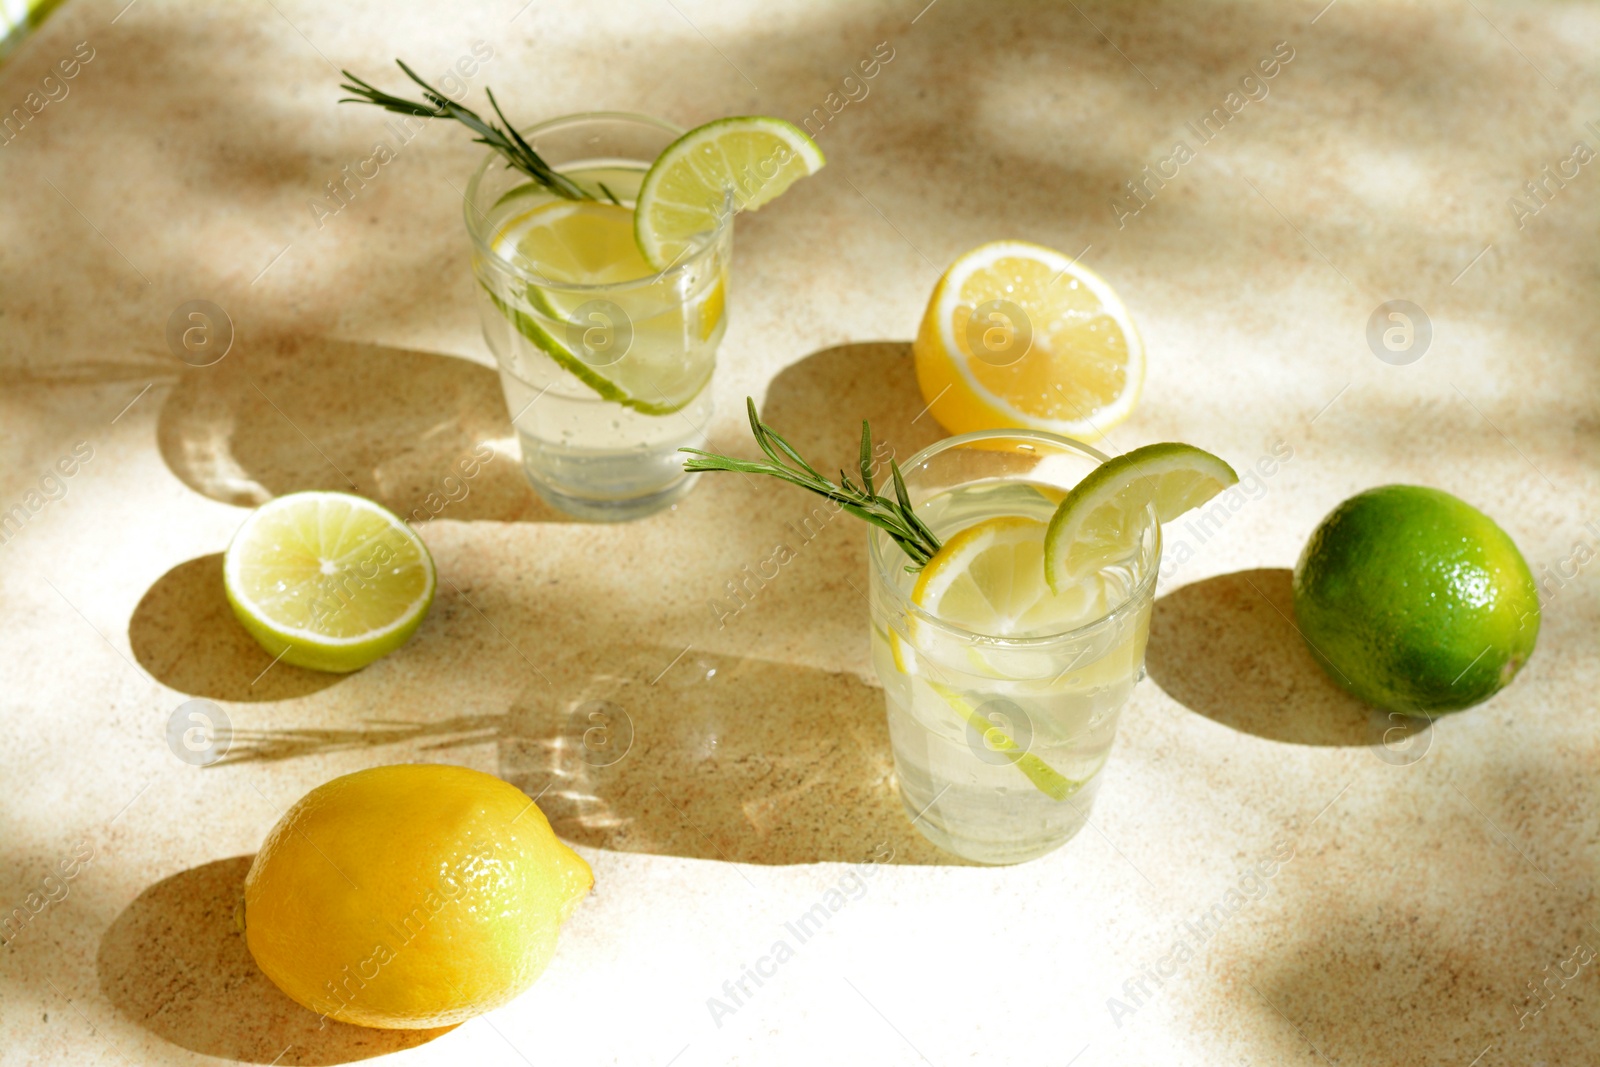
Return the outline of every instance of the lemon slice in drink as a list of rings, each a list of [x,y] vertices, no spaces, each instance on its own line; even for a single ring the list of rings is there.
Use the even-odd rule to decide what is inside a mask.
[[[721,323],[725,304],[725,278],[719,274],[701,286],[686,304],[671,280],[635,287],[610,299],[561,286],[595,286],[650,279],[656,272],[643,258],[634,239],[633,211],[614,204],[586,201],[558,201],[538,205],[501,223],[491,243],[498,256],[550,282],[554,289],[533,282],[526,287],[528,303],[540,314],[531,316],[490,290],[490,297],[515,328],[564,369],[604,398],[650,415],[665,415],[681,409],[698,395],[709,380],[714,361],[683,358],[686,331],[706,342]]]
[[[648,171],[638,195],[634,223],[637,247],[654,269],[662,271],[692,250],[699,236],[716,231],[729,211],[756,210],[782,193],[797,180],[815,173],[826,163],[821,150],[803,130],[784,120],[759,116],[723,118],[690,130],[663,151]]]
[[[1107,608],[1102,583],[1082,582],[1057,595],[1045,582],[1043,564],[1046,523],[1019,516],[1001,516],[981,521],[950,538],[921,572],[910,596],[913,602],[946,623],[982,636],[1023,638],[1063,633],[1094,618]],[[1047,653],[981,650],[961,635],[939,631],[912,617],[910,631],[917,650],[925,654],[918,660],[891,629],[891,648],[899,668],[910,675],[912,663],[920,664],[925,681],[994,751],[1006,755],[1038,790],[1062,801],[1081,788],[1083,782],[1069,780],[982,715],[982,708],[959,687],[942,681],[933,663],[969,663],[969,672],[986,677],[1010,677],[1019,667],[1026,673],[1043,673],[1053,664]]]
[[[983,244],[956,260],[935,287],[913,347],[920,389],[938,422],[954,434],[999,427],[1035,428],[1083,440],[1095,440],[1128,416],[1136,404],[1144,376],[1144,349],[1127,309],[1108,284],[1090,269],[1057,251],[1019,240]]]
[[[1095,469],[1065,497],[1051,520],[1044,546],[1045,574],[1051,588],[1065,590],[1084,575],[1131,554],[1149,508],[1162,523],[1206,502],[1240,480],[1231,467],[1219,457],[1193,446],[1177,442],[1147,445],[1110,460]]]
[[[953,535],[922,570],[912,590],[911,601],[944,621],[978,634],[1003,637],[1028,637],[1062,633],[1091,617],[1093,611],[1102,606],[1103,595],[1083,584],[1068,588],[1058,595],[1046,584],[1044,566],[1046,523],[1021,516],[1002,516],[984,520]]]
[[[502,223],[494,237],[496,251],[520,266],[556,284],[597,285],[641,279],[656,272],[643,260],[633,239],[633,213],[628,208],[604,202],[558,200],[535,207]]]
[[[404,644],[420,625],[433,599],[436,582],[434,564],[422,540],[396,515],[364,498],[335,492],[301,492],[277,498],[251,514],[225,552],[224,571],[226,594],[237,618],[270,655],[297,666],[342,673],[357,670]]]
[[[1032,638],[1066,633],[1107,610],[1104,583],[1084,580],[1055,593],[1046,582],[1044,564],[1046,522],[1019,516],[999,516],[980,521],[949,538],[920,573],[911,593],[912,602],[955,630],[932,626],[914,615],[909,621],[910,648],[892,647],[903,670],[914,661],[913,648],[929,663],[965,664],[965,670],[980,676],[1018,678],[1037,668],[1037,653],[973,641],[967,634],[988,638]]]

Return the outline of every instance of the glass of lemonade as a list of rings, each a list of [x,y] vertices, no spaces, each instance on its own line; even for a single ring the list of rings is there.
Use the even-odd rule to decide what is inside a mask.
[[[981,863],[1014,863],[1046,854],[1074,836],[1087,820],[1122,708],[1141,677],[1161,548],[1160,529],[1153,507],[1125,557],[1051,595],[1042,585],[1042,541],[1026,538],[1000,557],[1016,565],[1016,573],[997,569],[993,559],[974,565],[979,578],[1016,599],[1037,560],[1041,593],[1049,596],[1050,610],[1024,613],[978,631],[919,605],[919,573],[908,571],[909,558],[882,529],[869,531],[873,663],[883,686],[901,798],[917,829],[941,848]],[[990,528],[1026,530],[1032,537],[1043,531],[1006,517],[1048,524],[1065,493],[1106,458],[1088,446],[1043,431],[995,430],[950,437],[918,453],[903,467],[907,488],[918,515],[949,549],[956,534],[991,520]],[[967,619],[993,617],[982,597],[948,592],[943,600]]]
[[[727,280],[732,243],[732,212],[665,271],[655,271],[643,259],[633,238],[634,200],[652,161],[683,131],[663,121],[626,113],[587,113],[556,119],[520,132],[550,166],[598,198],[592,201],[564,199],[504,165],[503,156],[490,151],[466,190],[466,215],[485,337],[497,361],[528,478],[544,500],[580,518],[609,521],[638,518],[677,501],[693,483],[676,449],[703,446],[712,410],[711,384],[717,347],[724,333]]]

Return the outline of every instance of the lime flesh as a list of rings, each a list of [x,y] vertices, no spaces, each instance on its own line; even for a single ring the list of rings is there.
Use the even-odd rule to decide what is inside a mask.
[[[639,250],[655,269],[664,270],[690,253],[705,235],[717,231],[732,211],[755,211],[782,193],[796,181],[817,171],[826,163],[821,151],[803,130],[783,120],[758,115],[720,119],[691,130],[667,147],[655,161],[640,188],[636,209],[635,234]]]
[[[237,532],[224,558],[226,596],[240,622],[272,657],[296,666],[341,673],[357,670],[404,644],[421,624],[434,595],[436,578],[432,559],[421,539],[397,516],[367,499],[343,493],[307,492],[283,496],[258,509]]]
[[[1051,588],[1061,590],[1080,577],[1131,553],[1151,511],[1164,523],[1208,501],[1239,481],[1235,471],[1218,456],[1183,443],[1161,443],[1145,446],[1109,460],[1090,473],[1065,497],[1052,519],[1046,539],[1045,570]]]

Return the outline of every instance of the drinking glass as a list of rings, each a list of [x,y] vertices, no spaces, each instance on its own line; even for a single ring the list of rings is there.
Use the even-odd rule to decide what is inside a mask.
[[[683,131],[664,121],[627,113],[587,113],[558,118],[520,132],[548,164],[596,196],[593,202],[563,200],[489,152],[468,183],[465,211],[485,339],[497,361],[526,476],[545,501],[577,517],[605,521],[632,519],[666,507],[688,492],[694,476],[684,472],[679,447],[703,447],[712,410],[711,381],[723,332],[732,236],[731,214],[665,271],[647,267],[632,240],[633,203],[651,162]]]
[[[918,831],[944,850],[987,864],[1015,863],[1042,855],[1070,840],[1086,823],[1121,712],[1142,673],[1161,547],[1159,522],[1150,508],[1124,558],[1081,580],[1083,609],[1063,632],[1017,637],[973,632],[912,602],[916,575],[905,570],[910,560],[885,532],[875,527],[869,533],[873,664],[885,691],[889,729],[901,798]],[[916,454],[904,467],[905,481],[917,513],[941,540],[984,519],[1012,515],[1048,522],[1065,493],[1107,457],[1086,445],[1050,433],[995,429],[948,438]]]

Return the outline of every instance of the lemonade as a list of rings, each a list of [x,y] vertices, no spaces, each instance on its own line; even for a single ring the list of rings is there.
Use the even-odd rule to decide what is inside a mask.
[[[634,205],[653,158],[674,139],[674,127],[640,117],[598,114],[558,120],[527,131],[526,136],[563,176],[597,199],[568,200],[487,159],[468,190],[467,222],[475,240],[474,264],[486,340],[496,357],[527,474],[538,492],[559,508],[582,517],[609,520],[635,517],[668,505],[689,488],[675,449],[702,444],[712,409],[710,385],[718,345],[724,333],[732,213],[717,229],[699,236],[674,265],[657,272],[642,257],[634,237]]]
[[[826,165],[823,153],[803,129],[779,118],[745,115],[717,119],[685,132],[657,119],[615,111],[573,115],[519,131],[486,88],[492,118],[446,95],[397,59],[399,67],[422,92],[421,101],[390,93],[346,70],[342,102],[368,104],[408,117],[447,118],[468,127],[490,151],[471,179],[464,200],[485,337],[501,369],[509,408],[530,482],[545,500],[578,517],[604,521],[634,519],[669,505],[688,489],[692,476],[679,465],[676,449],[703,445],[712,407],[709,386],[723,329],[733,215],[759,209]]]
[[[1085,444],[1037,429],[986,430],[948,438],[916,454],[903,469],[891,456],[887,480],[881,479],[869,423],[862,421],[857,471],[828,478],[760,417],[753,398],[746,398],[750,429],[764,460],[693,450],[685,469],[771,476],[828,499],[869,524],[871,639],[874,664],[885,692],[899,791],[914,826],[938,846],[978,862],[1012,864],[1058,848],[1084,825],[1115,730],[1117,717],[1142,672],[1161,548],[1160,526],[1238,483],[1237,473],[1222,459],[1189,443],[1151,443],[1110,459]]]
[[[911,459],[904,476],[918,515],[945,546],[920,574],[906,570],[907,557],[881,529],[870,533],[873,662],[883,686],[900,792],[908,813],[921,833],[948,851],[986,863],[1020,862],[1057,848],[1085,825],[1121,710],[1141,676],[1160,548],[1159,523],[1147,513],[1123,556],[1053,591],[1044,582],[1045,529],[1069,490],[1105,459],[1098,452],[1066,439],[1035,431],[988,431],[943,441]]]

